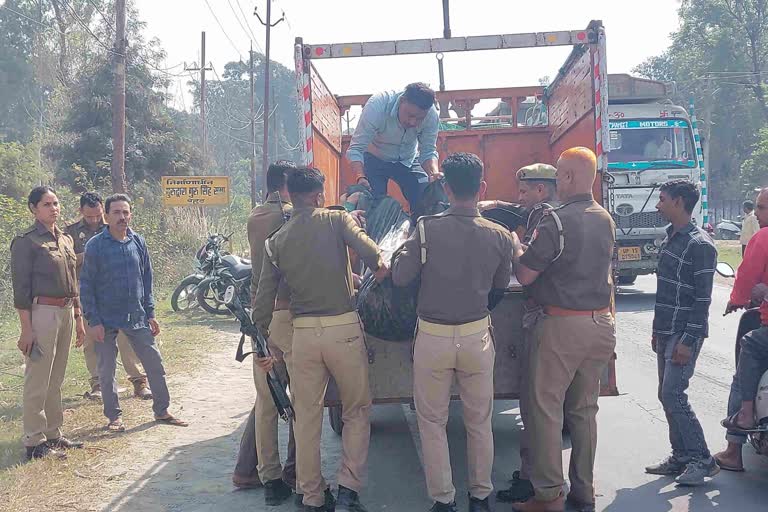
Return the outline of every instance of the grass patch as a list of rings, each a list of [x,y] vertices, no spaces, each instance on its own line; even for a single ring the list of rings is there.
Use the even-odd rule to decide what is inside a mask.
[[[729,264],[736,270],[742,261],[741,244],[737,241],[726,241],[718,240],[716,243],[718,251],[718,262],[725,262]]]
[[[69,437],[87,442],[86,449],[69,453],[68,461],[39,461],[24,463],[25,452],[20,440],[22,428],[23,359],[15,347],[17,334],[4,328],[0,356],[3,370],[0,374],[0,503],[14,504],[9,510],[22,510],[41,509],[44,502],[54,504],[50,510],[60,510],[69,506],[58,499],[94,491],[86,481],[94,475],[103,480],[101,465],[108,454],[119,454],[131,435],[113,436],[104,431],[106,420],[102,413],[102,403],[83,398],[83,393],[89,389],[89,377],[82,350],[71,348],[63,390],[65,412],[64,433]],[[208,352],[217,351],[222,331],[236,333],[239,327],[232,317],[216,317],[199,310],[193,313],[175,313],[170,309],[168,293],[160,293],[157,299],[157,317],[161,327],[159,342],[165,365],[169,377],[189,374]],[[127,390],[121,397],[121,407],[131,432],[131,426],[152,421],[151,403],[132,398],[132,388],[122,368],[118,366],[118,384]],[[17,322],[8,320],[7,328],[18,330]],[[88,510],[86,502],[79,501],[77,510]],[[46,486],[33,486],[29,482],[46,482]],[[172,412],[174,407],[172,390]]]

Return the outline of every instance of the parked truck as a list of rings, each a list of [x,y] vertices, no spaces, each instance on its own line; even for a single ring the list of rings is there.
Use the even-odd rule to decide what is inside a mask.
[[[452,152],[467,151],[477,154],[484,162],[485,180],[488,184],[486,199],[517,201],[518,194],[517,169],[534,162],[555,163],[563,151],[576,145],[593,149],[598,157],[598,175],[593,192],[596,199],[608,207],[608,166],[609,116],[605,32],[601,22],[593,21],[583,30],[430,39],[329,44],[306,44],[299,37],[295,46],[297,89],[301,110],[301,144],[304,164],[319,168],[326,177],[325,192],[328,203],[338,203],[339,197],[355,177],[345,156],[351,137],[342,133],[342,119],[348,109],[363,106],[372,94],[341,96],[333,95],[316,69],[316,64],[326,59],[353,59],[357,57],[541,47],[572,46],[572,51],[553,82],[547,87],[540,86],[441,91],[436,94],[438,104],[450,107],[458,117],[441,108],[441,127],[437,143],[440,162]],[[496,336],[495,397],[501,399],[517,398],[519,377],[516,349],[522,337],[522,289],[513,281],[502,301],[492,313]],[[367,341],[371,354],[370,382],[374,403],[408,403],[412,400],[411,344],[385,341],[370,337]],[[332,382],[326,395],[326,404],[331,407],[331,424],[338,433],[342,429],[339,403]],[[613,361],[603,376],[601,394],[618,394]],[[506,104],[491,115],[473,116],[473,110],[483,99]],[[405,203],[396,185],[390,182],[389,194]],[[403,86],[413,80],[403,75]]]
[[[674,94],[674,84],[644,79],[623,74],[608,76],[609,156],[607,194],[617,228],[617,271],[619,284],[632,284],[638,275],[649,274],[656,271],[661,244],[668,224],[656,210],[660,185],[671,179],[686,179],[696,183],[700,183],[700,163],[691,120],[685,108],[672,104],[671,98]],[[693,219],[699,226],[703,226],[704,213],[703,200],[698,203]]]

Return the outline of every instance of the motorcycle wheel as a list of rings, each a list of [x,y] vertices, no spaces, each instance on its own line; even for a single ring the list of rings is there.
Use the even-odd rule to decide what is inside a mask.
[[[196,289],[201,279],[197,276],[187,276],[175,289],[171,297],[171,304],[173,311],[180,312],[190,310],[198,305]]]
[[[207,286],[198,288],[197,293],[197,302],[206,312],[216,315],[230,315],[230,312],[222,300],[220,300],[210,286]]]

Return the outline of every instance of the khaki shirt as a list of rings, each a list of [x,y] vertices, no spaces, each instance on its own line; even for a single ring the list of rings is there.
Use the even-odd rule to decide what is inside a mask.
[[[615,225],[609,213],[593,199],[591,193],[571,197],[560,207],[554,210],[562,223],[564,242],[560,256],[559,231],[551,215],[544,216],[535,231],[530,245],[520,259],[520,263],[533,270],[541,273],[531,286],[526,287],[526,291],[538,304],[582,311],[597,310],[610,306],[612,293],[612,261],[615,238]]]
[[[53,234],[37,221],[35,224],[11,242],[11,273],[15,308],[23,310],[31,309],[34,297],[73,298],[79,296],[76,269],[76,257],[72,237],[55,226]]]
[[[278,200],[277,195],[270,194],[264,204],[253,208],[247,222],[247,232],[250,249],[250,255],[252,266],[251,293],[251,305],[255,301],[258,285],[265,253],[264,246],[266,239],[284,224],[286,215],[290,215],[293,206],[288,202]],[[283,279],[278,289],[277,302],[284,301],[289,298],[289,291]]]
[[[526,225],[526,232],[522,242],[526,245],[529,245],[535,230],[547,210],[551,210],[553,206],[547,203],[539,203],[530,210]]]
[[[742,225],[740,237],[740,241],[741,245],[747,245],[751,239],[760,229],[759,222],[754,213],[749,213],[744,219]]]
[[[85,252],[85,246],[92,237],[101,232],[105,225],[106,224],[100,223],[96,230],[91,229],[86,223],[84,219],[69,225],[64,230],[73,238],[75,254],[79,256]],[[82,257],[78,257],[77,270],[78,278],[82,268],[83,262]]]
[[[393,258],[392,269],[393,282],[397,286],[404,286],[420,276],[421,282],[419,291],[417,312],[419,317],[429,322],[451,325],[463,324],[479,320],[489,315],[488,304],[488,295],[491,289],[506,289],[510,281],[513,244],[509,231],[495,223],[482,217],[476,208],[462,208],[452,207],[440,214],[421,218],[418,223],[423,225],[426,244],[422,247],[419,225]],[[422,264],[422,248],[426,248],[426,262]]]
[[[355,251],[370,268],[377,269],[382,263],[379,247],[357,225],[352,217],[344,211],[318,208],[294,208],[291,220],[266,240],[265,246],[268,250],[263,262],[258,289],[253,308],[254,323],[263,332],[267,334],[281,277],[285,279],[290,293],[290,310],[294,317],[307,316],[318,317],[339,315],[356,310],[352,275],[347,247]]]

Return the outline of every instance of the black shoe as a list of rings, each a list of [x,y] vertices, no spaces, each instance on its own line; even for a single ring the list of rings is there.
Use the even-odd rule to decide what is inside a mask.
[[[478,498],[473,497],[469,494],[469,512],[490,512],[490,507],[488,497],[482,500]]]
[[[360,503],[358,493],[339,484],[338,491],[338,497],[336,503],[336,512],[367,512],[366,508]]]
[[[457,512],[456,504],[454,500],[453,502],[447,504],[439,502],[435,502],[429,512]]]
[[[49,457],[60,459],[65,459],[66,455],[53,449],[49,446],[48,442],[44,442],[34,447],[26,447],[26,456],[28,461],[35,459],[40,459],[44,458]]]
[[[281,504],[290,497],[293,491],[290,486],[281,479],[269,480],[264,484],[265,494],[264,492],[265,500],[265,504],[268,506],[277,506]]]
[[[72,441],[62,436],[56,439],[49,439],[47,442],[50,448],[55,450],[68,449],[80,449],[84,447],[84,443],[80,442]]]
[[[325,501],[323,505],[318,507],[304,505],[304,510],[314,512],[334,512],[336,505],[336,501],[329,487],[324,492],[324,497]]]
[[[534,496],[534,489],[530,481],[531,480],[521,479],[519,471],[514,471],[511,486],[507,489],[498,491],[496,497],[499,502],[514,503],[525,502]]]

